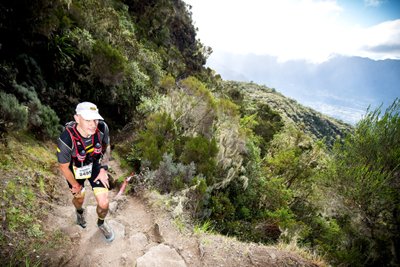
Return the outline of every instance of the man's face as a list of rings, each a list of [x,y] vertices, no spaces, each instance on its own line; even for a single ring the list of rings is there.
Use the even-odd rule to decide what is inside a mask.
[[[76,122],[78,123],[78,130],[80,130],[81,134],[85,137],[91,136],[91,135],[95,134],[96,128],[97,130],[98,120],[86,120],[80,115],[75,115],[74,117]]]

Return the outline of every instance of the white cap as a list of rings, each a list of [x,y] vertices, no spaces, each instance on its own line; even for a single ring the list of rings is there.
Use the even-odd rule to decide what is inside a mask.
[[[99,120],[97,119],[103,120],[103,118],[104,117],[100,116],[99,111],[96,105],[90,102],[81,102],[83,103],[79,103],[76,108],[76,114],[80,115],[86,120]]]

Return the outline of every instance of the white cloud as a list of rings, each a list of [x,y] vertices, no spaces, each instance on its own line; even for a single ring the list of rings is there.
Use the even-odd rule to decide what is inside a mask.
[[[361,30],[359,34],[359,47],[358,52],[363,56],[369,57],[375,59],[380,59],[391,58],[400,59],[400,18],[399,20],[389,21],[385,22],[369,28]]]
[[[381,0],[364,0],[364,2],[365,6],[370,7],[376,7],[381,5],[383,1]]]
[[[288,0],[273,1],[255,0],[185,0],[193,6],[193,17],[195,24],[199,29],[199,36],[203,44],[210,46],[215,50],[237,53],[244,53],[267,54],[276,56],[282,61],[293,59],[305,59],[315,62],[322,62],[334,54],[341,54],[366,56],[377,59],[386,58],[400,58],[400,51],[396,51],[396,45],[400,44],[399,24],[400,20],[380,24],[370,28],[363,28],[354,24],[347,24],[342,18],[343,8],[335,1],[324,1],[304,0],[300,1]],[[366,4],[372,5],[379,1],[370,1]]]

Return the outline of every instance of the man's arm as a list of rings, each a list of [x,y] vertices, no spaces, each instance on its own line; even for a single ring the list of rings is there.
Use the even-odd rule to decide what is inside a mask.
[[[59,163],[59,168],[63,175],[72,186],[71,192],[74,194],[80,192],[81,188],[80,184],[77,182],[72,172],[69,167],[69,164],[71,163]]]
[[[100,171],[98,175],[94,181],[95,183],[98,179],[106,188],[109,188],[109,184],[107,170],[103,169],[105,168],[100,168]],[[101,166],[108,165],[108,164],[110,157],[111,152],[110,151],[110,146],[108,143],[105,151],[101,160]]]

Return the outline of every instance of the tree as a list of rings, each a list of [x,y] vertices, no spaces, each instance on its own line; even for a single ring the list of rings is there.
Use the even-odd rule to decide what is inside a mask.
[[[342,226],[349,236],[348,249],[352,250],[357,243],[359,251],[359,262],[363,262],[368,266],[398,266],[400,253],[400,130],[400,102],[397,98],[382,116],[379,108],[367,114],[356,126],[354,133],[347,136],[342,143],[336,143],[334,150],[334,164],[331,169],[331,186],[335,187],[339,198],[343,205],[338,212],[342,220]],[[347,216],[351,219],[343,220]]]

